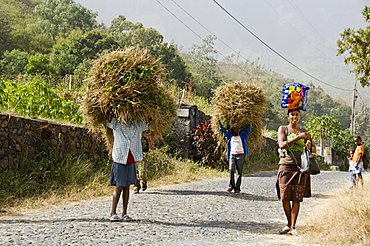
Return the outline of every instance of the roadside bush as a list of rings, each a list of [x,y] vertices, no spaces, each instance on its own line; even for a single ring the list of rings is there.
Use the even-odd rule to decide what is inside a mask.
[[[210,121],[206,121],[208,122],[200,123],[199,125],[192,129],[192,137],[193,143],[192,143],[195,148],[195,155],[194,160],[198,162],[203,166],[207,166],[213,168],[217,168],[222,169],[221,154],[218,150],[217,152],[218,141],[212,129]]]
[[[245,163],[243,171],[245,174],[249,173],[253,173],[261,171],[266,171],[277,170],[278,166],[279,158],[277,152],[269,152],[264,151],[260,152],[254,153],[249,153],[245,161]]]
[[[36,197],[45,194],[50,191],[66,191],[70,188],[84,189],[84,187],[92,182],[107,183],[109,179],[109,167],[104,160],[94,161],[81,157],[68,157],[60,155],[56,155],[49,152],[45,152],[34,160],[29,161],[25,160],[18,168],[18,170],[3,170],[0,174],[0,178],[3,182],[0,182],[0,207],[10,207],[18,202],[27,198]]]
[[[173,169],[172,161],[171,159],[167,154],[168,146],[163,146],[165,147],[151,149],[149,152],[144,155],[144,157],[143,161],[146,162],[147,166],[147,175],[149,180],[157,179],[163,176],[171,173]]]
[[[16,83],[9,80],[3,81],[0,80],[0,106],[3,110],[7,110],[24,116],[66,121],[71,123],[80,124],[82,121],[82,117],[79,112],[79,108],[77,104],[71,100],[60,97],[57,90],[52,88],[49,84],[44,81],[35,78],[25,83]]]

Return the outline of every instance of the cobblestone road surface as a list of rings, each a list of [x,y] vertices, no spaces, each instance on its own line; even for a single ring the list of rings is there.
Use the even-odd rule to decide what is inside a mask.
[[[139,194],[131,194],[128,214],[136,220],[132,222],[109,222],[109,216],[111,201],[110,197],[57,207],[29,212],[21,215],[9,217],[0,217],[0,245],[296,245],[299,238],[286,235],[278,235],[277,231],[284,226],[285,220],[281,205],[275,194],[275,173],[264,173],[259,175],[244,177],[242,183],[242,194],[226,193],[227,183],[227,178],[210,180],[163,187],[154,189],[149,186],[148,190]],[[297,227],[299,232],[300,219],[324,199],[328,198],[336,190],[344,187],[348,184],[346,172],[324,172],[312,178],[312,187],[313,197],[305,200],[302,204],[300,216]]]

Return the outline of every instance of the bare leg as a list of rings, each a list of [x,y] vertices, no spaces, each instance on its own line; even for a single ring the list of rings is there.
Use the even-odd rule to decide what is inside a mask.
[[[295,227],[298,216],[300,208],[300,202],[293,202],[292,206],[291,215],[291,228],[294,229],[295,229]]]
[[[119,201],[120,196],[123,188],[122,186],[116,186],[113,192],[112,207],[111,211],[111,215],[116,214],[116,211],[117,205]]]
[[[123,193],[122,197],[123,201],[123,207],[122,216],[127,214],[128,203],[129,199],[130,187],[129,185],[125,187],[123,187]]]
[[[286,215],[287,221],[288,222],[287,225],[290,229],[292,224],[291,214],[291,210],[292,212],[290,201],[283,201],[282,203],[285,215]]]
[[[358,181],[361,185],[361,188],[363,188],[363,179],[361,171],[359,174],[358,172]]]

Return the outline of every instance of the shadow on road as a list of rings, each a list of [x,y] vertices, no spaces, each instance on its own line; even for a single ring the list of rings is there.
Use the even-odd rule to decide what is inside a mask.
[[[39,220],[23,219],[16,219],[8,220],[10,219],[0,220],[0,224],[39,224],[62,223],[71,223],[75,222],[80,223],[97,223],[112,224],[123,225],[128,223],[131,224],[144,224],[149,226],[152,225],[159,225],[173,227],[208,228],[220,228],[229,229],[248,232],[262,234],[277,234],[279,230],[277,229],[281,227],[281,223],[266,223],[246,221],[238,220],[234,221],[230,220],[226,221],[219,220],[215,221],[211,221],[199,220],[187,222],[175,222],[152,220],[136,220],[129,222],[111,222],[106,218],[78,218],[74,219],[43,219]]]
[[[186,227],[209,228],[218,228],[229,229],[248,232],[262,234],[277,234],[281,226],[281,223],[265,223],[248,221],[244,221],[240,219],[239,220],[233,221],[229,220],[225,221],[220,220],[214,221],[208,221],[198,220],[190,222],[170,222],[166,221],[148,220],[140,220],[137,222],[150,225],[153,224],[174,227]]]
[[[257,201],[277,201],[277,197],[269,197],[252,194],[244,193],[234,194],[236,193],[231,193],[224,191],[210,191],[190,190],[176,190],[172,189],[174,190],[170,190],[150,191],[145,193],[147,194],[168,195],[206,195],[223,196],[246,200]]]

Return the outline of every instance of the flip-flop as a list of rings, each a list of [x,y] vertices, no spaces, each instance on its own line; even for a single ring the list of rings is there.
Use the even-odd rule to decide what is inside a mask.
[[[283,226],[285,227],[283,229],[279,231],[279,234],[287,234],[290,230],[291,229],[287,226]]]

